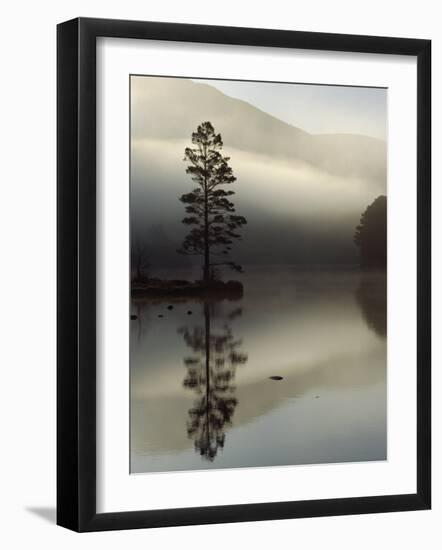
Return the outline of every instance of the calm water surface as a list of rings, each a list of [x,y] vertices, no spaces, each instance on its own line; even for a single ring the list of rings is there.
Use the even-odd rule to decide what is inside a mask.
[[[306,271],[249,268],[243,276],[244,294],[240,300],[138,300],[132,302],[132,313],[139,317],[131,325],[131,468],[132,473],[220,468],[268,466],[377,460],[386,460],[386,327],[385,274],[353,271]],[[183,273],[167,273],[168,277],[185,277]]]

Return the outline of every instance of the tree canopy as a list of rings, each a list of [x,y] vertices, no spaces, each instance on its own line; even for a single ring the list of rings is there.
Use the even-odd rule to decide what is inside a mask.
[[[387,200],[386,196],[382,195],[376,198],[366,209],[361,216],[360,222],[355,231],[354,240],[360,251],[360,261],[361,267],[377,267],[381,268],[386,267],[387,259]]]

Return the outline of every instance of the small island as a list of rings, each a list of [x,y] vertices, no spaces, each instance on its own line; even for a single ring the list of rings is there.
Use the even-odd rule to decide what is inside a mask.
[[[240,281],[230,280],[226,282],[218,280],[213,280],[206,282],[203,280],[190,281],[184,280],[165,280],[153,278],[137,282],[132,283],[131,291],[134,298],[139,297],[177,297],[181,298],[192,297],[211,298],[224,297],[234,299],[238,299],[242,297],[243,293],[243,286]]]

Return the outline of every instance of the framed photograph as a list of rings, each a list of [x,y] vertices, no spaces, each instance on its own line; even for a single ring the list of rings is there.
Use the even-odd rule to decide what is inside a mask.
[[[428,509],[431,504],[430,387],[430,40],[79,18],[58,25],[58,524],[76,532]]]

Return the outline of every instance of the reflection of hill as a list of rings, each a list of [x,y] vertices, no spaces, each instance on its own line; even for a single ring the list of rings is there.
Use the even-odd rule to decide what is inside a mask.
[[[284,399],[301,398],[315,394],[320,394],[323,389],[349,390],[354,387],[376,384],[385,378],[385,349],[378,349],[367,355],[362,360],[360,354],[337,356],[316,365],[302,366],[295,370],[290,364],[286,370],[279,368],[278,373],[284,376],[283,382],[273,383],[265,379],[239,386],[237,394],[241,404],[236,417],[235,425],[242,425],[252,421],[282,404]],[[375,368],[370,367],[375,364]]]
[[[321,394],[321,389],[349,389],[356,387],[375,384],[385,379],[385,347],[372,350],[369,354],[362,353],[340,354],[316,364],[295,365],[288,363],[285,368],[278,367],[276,372],[285,378],[279,382],[272,382],[263,374],[261,378],[252,378],[244,381],[238,380],[236,392],[236,396],[240,404],[236,410],[233,428],[252,422],[257,418],[280,406],[286,399],[313,396],[313,392]],[[182,450],[188,448],[188,440],[182,422],[177,422],[177,418],[186,418],[190,402],[183,396],[178,397],[174,394],[169,396],[163,395],[157,398],[153,396],[134,398],[132,414],[143,419],[158,415],[162,420],[160,431],[146,422],[135,421],[134,425],[139,429],[133,432],[133,442],[135,450],[142,452],[146,441],[157,451]],[[274,373],[271,364],[267,373]]]

